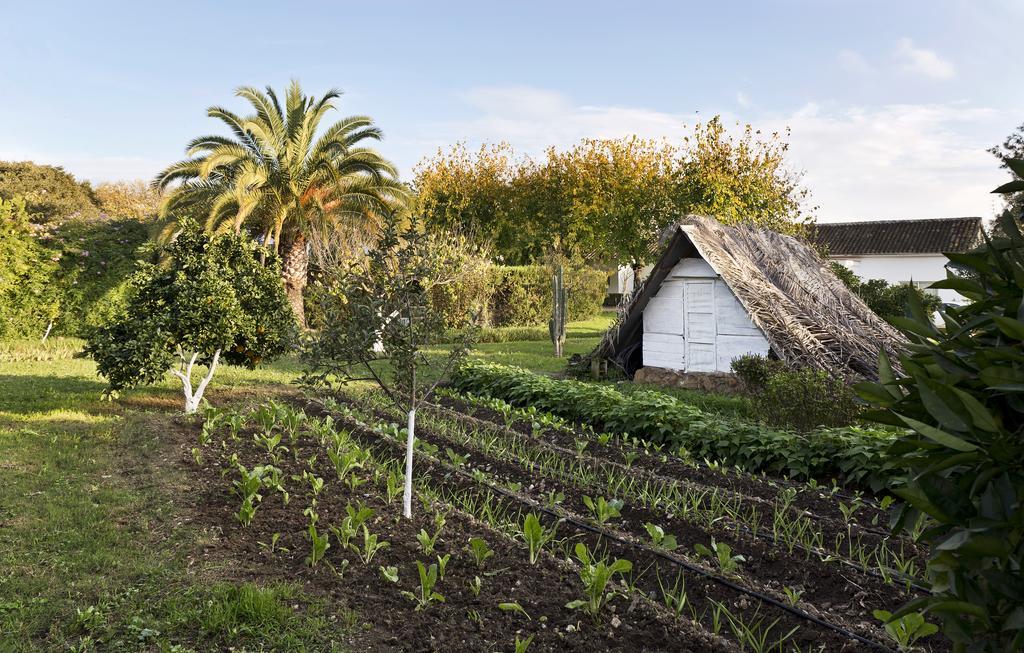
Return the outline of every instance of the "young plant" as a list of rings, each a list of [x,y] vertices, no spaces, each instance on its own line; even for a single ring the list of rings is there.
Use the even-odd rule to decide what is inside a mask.
[[[658,575],[658,581],[664,603],[677,617],[681,616],[683,610],[688,604],[688,596],[686,590],[686,581],[682,573],[679,573],[673,586],[667,589],[662,583],[660,575]]]
[[[609,501],[603,497],[599,497],[595,500],[589,496],[583,496],[582,501],[593,514],[598,523],[604,524],[611,520],[621,516],[621,510],[623,506],[623,501],[616,499]]]
[[[584,587],[584,598],[570,602],[565,606],[570,609],[583,609],[597,622],[601,610],[607,602],[620,593],[608,590],[608,586],[616,574],[626,574],[632,570],[632,564],[629,560],[616,559],[609,563],[605,560],[596,560],[583,542],[576,544],[574,551],[580,565],[579,575]]]
[[[900,651],[909,651],[913,649],[917,641],[938,632],[938,626],[926,622],[922,614],[915,612],[908,613],[895,619],[892,613],[882,610],[874,610],[873,616],[883,622],[887,634],[897,645]]]
[[[666,534],[662,527],[651,523],[645,523],[645,528],[649,534],[654,545],[667,551],[671,551],[677,548],[678,544],[674,535]]]
[[[482,588],[482,581],[480,576],[475,576],[473,580],[469,582],[469,588],[474,597],[478,597]]]
[[[517,634],[514,644],[514,649],[515,653],[527,653],[528,650],[534,638],[534,634],[529,636],[524,640],[521,640]]]
[[[514,612],[522,615],[529,620],[531,619],[529,615],[523,607],[517,602],[505,602],[497,604],[499,609],[506,612]]]
[[[382,576],[384,579],[392,583],[397,584],[399,580],[398,566],[380,566],[379,568]]]
[[[429,400],[437,386],[466,355],[475,337],[475,329],[464,329],[463,337],[441,357],[424,355],[426,350],[449,334],[445,316],[431,305],[433,289],[447,285],[452,279],[444,243],[422,228],[422,220],[416,216],[400,216],[394,211],[385,217],[378,241],[358,263],[342,270],[328,270],[327,274],[335,274],[340,292],[329,296],[323,307],[326,325],[304,353],[308,365],[302,380],[308,384],[329,385],[334,381],[374,380],[390,401],[407,415],[403,517],[412,517],[412,483],[416,412],[420,405]],[[381,372],[388,367],[390,374]]]
[[[716,542],[713,537],[709,548],[701,544],[695,544],[695,551],[699,556],[717,559],[720,568],[724,573],[733,574],[738,571],[740,563],[746,562],[745,556],[739,555],[733,555],[731,547],[728,544]]]
[[[389,546],[389,543],[385,541],[378,542],[378,535],[370,533],[365,523],[362,527],[364,543],[362,548],[358,552],[363,563],[368,565],[377,552]]]
[[[521,527],[520,535],[528,545],[529,551],[529,560],[531,564],[536,564],[543,546],[552,539],[556,535],[557,526],[545,530],[536,514],[531,512],[526,517]]]
[[[417,565],[420,583],[418,595],[408,591],[403,591],[402,595],[412,600],[416,603],[415,611],[421,611],[427,609],[432,603],[445,601],[444,596],[434,590],[438,579],[438,569],[437,564],[432,564],[428,567],[418,560]]]
[[[485,540],[481,538],[471,538],[469,541],[469,548],[478,568],[482,569],[487,559],[494,556],[494,551],[489,548]]]
[[[326,552],[330,547],[329,538],[327,534],[320,534],[316,527],[319,517],[316,512],[309,508],[305,511],[309,519],[309,524],[307,530],[311,545],[311,553],[306,559],[306,563],[311,567],[315,567],[324,556]]]

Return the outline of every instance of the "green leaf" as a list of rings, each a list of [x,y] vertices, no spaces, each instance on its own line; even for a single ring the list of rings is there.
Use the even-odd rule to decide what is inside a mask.
[[[992,415],[985,406],[972,395],[958,388],[952,387],[951,389],[956,395],[970,414],[974,425],[978,428],[990,432],[997,432],[999,427]]]
[[[939,396],[939,392],[944,391],[933,382],[927,379],[920,379],[917,385],[922,402],[925,408],[943,427],[959,431],[968,431],[968,424]]]
[[[908,426],[918,433],[942,445],[955,450],[965,452],[975,451],[978,447],[942,430],[917,420],[900,415],[900,419]]]
[[[992,319],[1002,332],[1009,337],[1020,341],[1024,341],[1024,322],[1011,318],[1001,316],[997,316]]]
[[[1016,180],[1004,184],[996,188],[992,193],[1001,194],[1015,193],[1017,192],[1024,191],[1024,180]]]

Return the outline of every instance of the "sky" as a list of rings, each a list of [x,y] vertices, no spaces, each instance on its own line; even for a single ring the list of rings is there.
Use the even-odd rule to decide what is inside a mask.
[[[728,124],[749,123],[765,132],[790,128],[789,168],[801,173],[820,221],[924,218],[969,215],[994,216],[1001,203],[989,192],[1008,177],[988,150],[1024,121],[1024,95],[1017,42],[1024,19],[1024,0],[921,1],[828,0],[677,2],[534,1],[498,2],[230,2],[0,2],[0,158],[58,165],[91,182],[152,177],[162,168],[184,157],[185,142],[198,135],[223,131],[204,111],[213,104],[244,111],[233,90],[241,85],[281,88],[295,78],[313,95],[340,88],[339,115],[370,114],[386,135],[377,148],[409,179],[417,162],[460,140],[471,146],[505,140],[525,154],[540,154],[547,146],[566,147],[585,137],[643,136],[681,139],[695,123],[720,114]]]

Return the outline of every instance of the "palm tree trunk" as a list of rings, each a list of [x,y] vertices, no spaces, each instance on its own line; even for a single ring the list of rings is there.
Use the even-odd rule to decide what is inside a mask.
[[[304,302],[303,293],[307,280],[309,258],[306,240],[303,234],[299,233],[286,240],[282,243],[282,275],[287,296],[300,326],[305,327]]]

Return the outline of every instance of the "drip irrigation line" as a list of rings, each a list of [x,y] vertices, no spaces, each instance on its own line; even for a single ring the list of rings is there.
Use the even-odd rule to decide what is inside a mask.
[[[665,483],[677,483],[695,490],[706,488],[710,491],[718,491],[743,501],[774,507],[773,503],[763,497],[748,496],[731,489],[709,486],[699,482],[668,477],[651,470],[631,467],[613,460],[603,460],[571,450],[533,435],[525,434],[493,421],[462,413],[456,410],[426,401],[427,406],[436,410],[450,414],[459,419],[467,419],[527,440],[532,441],[543,447],[595,464],[606,464],[622,470],[627,474]],[[855,523],[854,527],[861,531],[881,537],[888,537],[892,534]],[[805,516],[814,521],[824,521],[832,519],[804,509],[801,516]]]
[[[664,483],[680,483],[693,488],[695,484],[666,477],[651,471],[632,468],[610,460],[605,461],[573,451],[559,445],[547,442],[538,438],[512,430],[499,424],[432,403],[426,401],[426,406],[442,414],[448,414],[457,419],[465,419],[483,424],[499,431],[506,431],[513,435],[536,443],[541,446],[578,459],[586,461],[590,464],[606,464],[622,470],[627,474]],[[862,566],[840,555],[833,560],[856,571],[889,583],[885,575],[875,569]],[[735,530],[755,539],[758,539],[776,545],[780,544],[775,538],[763,532],[758,532],[743,524],[730,520]],[[893,569],[890,576],[898,579],[904,585],[926,595],[933,595],[932,591],[916,582],[914,578]],[[806,546],[800,543],[792,543],[793,548],[810,555],[825,556],[834,556],[831,552]],[[768,507],[776,507],[771,503],[759,497],[747,497],[730,490],[722,490],[726,495],[730,495],[741,500],[752,501]],[[814,521],[824,521],[828,519],[812,513],[803,513]],[[879,533],[855,524],[858,529],[875,534]],[[446,435],[439,435],[442,439],[451,440]],[[720,489],[702,486],[707,487],[709,491]]]
[[[843,499],[852,500],[860,500],[866,505],[876,509],[881,510],[880,505],[876,501],[859,496],[853,495],[837,490],[832,495]],[[515,408],[522,409],[522,408],[500,397],[494,397],[490,395],[474,395],[468,392],[468,396],[500,400]],[[790,487],[798,487],[805,484],[798,481],[793,481],[785,479],[777,479],[782,483],[786,484]],[[628,436],[628,434],[618,434],[624,436],[654,442],[643,438],[637,438],[637,436]],[[590,425],[582,420],[572,422],[575,424],[585,424]],[[455,391],[460,398],[466,396],[460,391]],[[561,429],[567,433],[574,434],[570,429]],[[467,403],[472,403],[472,402],[466,399]],[[549,411],[549,414],[556,415]]]
[[[479,479],[459,468],[451,466],[437,458],[421,451],[420,458],[426,458],[434,465],[460,476],[474,484],[483,485],[492,492],[540,511],[549,516],[571,525],[575,528],[617,542],[622,545],[645,552],[731,590],[758,600],[790,614],[799,619],[809,622],[878,651],[896,653],[889,647],[804,611],[784,603],[768,595],[742,586],[726,578],[713,573],[662,550],[625,538],[556,511],[527,498],[484,480]],[[376,434],[364,424],[350,417],[342,417],[342,421],[352,423],[383,440],[393,447],[402,445],[381,434]]]

